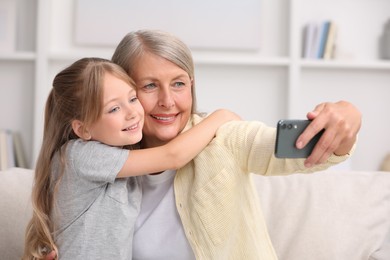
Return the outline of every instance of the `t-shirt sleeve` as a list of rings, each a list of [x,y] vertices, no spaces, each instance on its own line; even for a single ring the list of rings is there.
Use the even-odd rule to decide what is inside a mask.
[[[94,141],[83,141],[79,139],[72,143],[68,150],[69,151],[70,165],[79,177],[94,182],[106,182],[113,183],[118,173],[128,158],[129,150],[117,147],[114,147]]]

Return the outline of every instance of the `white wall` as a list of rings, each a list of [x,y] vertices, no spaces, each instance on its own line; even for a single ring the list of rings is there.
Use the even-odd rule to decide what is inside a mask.
[[[343,99],[353,102],[363,112],[363,126],[360,133],[357,150],[347,166],[357,170],[377,170],[383,157],[390,151],[390,123],[387,114],[390,110],[390,104],[387,100],[390,95],[390,62],[379,61],[377,47],[382,25],[390,16],[390,0],[328,0],[258,0],[262,3],[259,12],[261,22],[260,29],[260,47],[254,51],[222,50],[193,50],[196,66],[196,84],[199,110],[208,111],[221,107],[232,109],[248,120],[260,120],[274,126],[279,119],[288,117],[301,118],[318,103],[325,101],[335,101]],[[13,128],[20,131],[28,153],[29,160],[33,165],[39,148],[43,122],[43,107],[52,79],[57,72],[78,58],[85,56],[97,56],[110,58],[115,47],[88,47],[79,45],[74,41],[75,15],[75,0],[16,0],[19,6],[17,50],[31,52],[14,58],[0,53],[0,78],[3,83],[0,89],[0,128]],[[321,19],[334,18],[342,28],[338,43],[344,54],[344,59],[335,62],[309,61],[300,59],[301,28],[306,21],[314,18]],[[40,23],[36,24],[36,13],[30,11],[42,4],[39,17]],[[203,35],[194,28],[189,28],[193,34]],[[36,40],[35,27],[41,37]],[[167,19],[175,15],[173,10],[171,14],[167,14]]]
[[[295,22],[300,25],[314,17],[318,19],[332,18],[339,22],[345,30],[350,26],[360,21],[363,14],[365,18],[361,25],[367,25],[361,30],[369,37],[379,36],[380,30],[379,26],[386,17],[390,17],[390,4],[382,0],[379,7],[370,1],[361,0],[357,3],[351,0],[323,2],[315,1],[262,0],[259,12],[262,22],[261,29],[261,44],[258,52],[210,51],[193,50],[196,63],[196,84],[199,109],[208,111],[221,107],[231,108],[247,120],[260,120],[270,125],[275,125],[278,119],[289,117],[288,105],[291,89],[290,68],[292,60],[287,60],[286,65],[274,66],[267,64],[245,62],[204,62],[201,57],[233,57],[244,58],[258,57],[266,59],[283,59],[292,55],[289,41],[293,40],[290,23]],[[386,100],[390,95],[388,84],[390,80],[390,69],[372,69],[368,66],[356,69],[349,67],[333,68],[309,67],[300,67],[298,90],[294,93],[297,97],[294,116],[304,118],[307,112],[320,102],[345,99],[354,103],[363,112],[363,125],[359,138],[359,144],[355,153],[349,164],[352,169],[363,170],[377,170],[385,154],[390,151],[390,137],[386,135],[390,125],[390,121],[384,120],[385,113],[390,110],[390,103]],[[50,47],[53,53],[60,53],[66,51],[104,55],[109,59],[114,48],[101,48],[80,46],[74,43],[73,32],[74,2],[70,1],[53,0],[51,12]],[[355,33],[344,33],[341,37],[351,37],[344,40],[342,46],[355,52],[359,63],[377,59],[377,53],[372,48],[376,42],[368,38],[363,42],[364,35],[360,35],[354,27]],[[57,69],[61,67],[62,62],[53,60],[51,73],[52,77]],[[293,18],[290,7],[298,9],[299,17]],[[352,12],[342,12],[336,7],[340,4]],[[360,44],[350,45],[355,42]],[[376,28],[375,32],[370,28]],[[193,30],[194,34],[199,32]]]

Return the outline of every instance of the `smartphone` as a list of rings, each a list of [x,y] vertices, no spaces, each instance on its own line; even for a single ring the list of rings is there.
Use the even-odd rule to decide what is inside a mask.
[[[296,142],[299,136],[311,122],[310,120],[279,120],[277,124],[277,133],[275,147],[275,156],[278,158],[307,158],[311,153],[314,147],[320,138],[324,130],[320,132],[310,140],[310,141],[304,148],[300,149],[296,148]]]

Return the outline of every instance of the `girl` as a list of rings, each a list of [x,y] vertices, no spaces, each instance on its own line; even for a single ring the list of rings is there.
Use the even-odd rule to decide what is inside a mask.
[[[182,167],[191,160],[210,142],[219,126],[228,121],[239,119],[235,114],[224,110],[218,110],[205,119],[202,123],[163,146],[142,150],[129,150],[122,147],[137,144],[142,138],[142,129],[144,121],[144,110],[137,98],[134,84],[123,69],[107,60],[96,58],[84,58],[76,62],[56,75],[53,86],[46,103],[44,137],[35,172],[35,183],[32,196],[33,208],[33,216],[27,228],[24,259],[42,259],[48,251],[55,250],[60,259],[132,259],[132,239],[134,228],[134,223],[140,209],[141,193],[139,181],[135,178],[124,178],[132,176],[143,175]],[[173,119],[168,117],[163,119],[168,123]]]

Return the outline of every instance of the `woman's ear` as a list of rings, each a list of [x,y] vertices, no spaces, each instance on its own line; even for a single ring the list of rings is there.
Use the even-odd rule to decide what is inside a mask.
[[[88,130],[89,129],[86,129],[83,123],[79,120],[73,120],[71,124],[74,132],[78,137],[84,140],[89,140],[91,139],[91,135]]]

